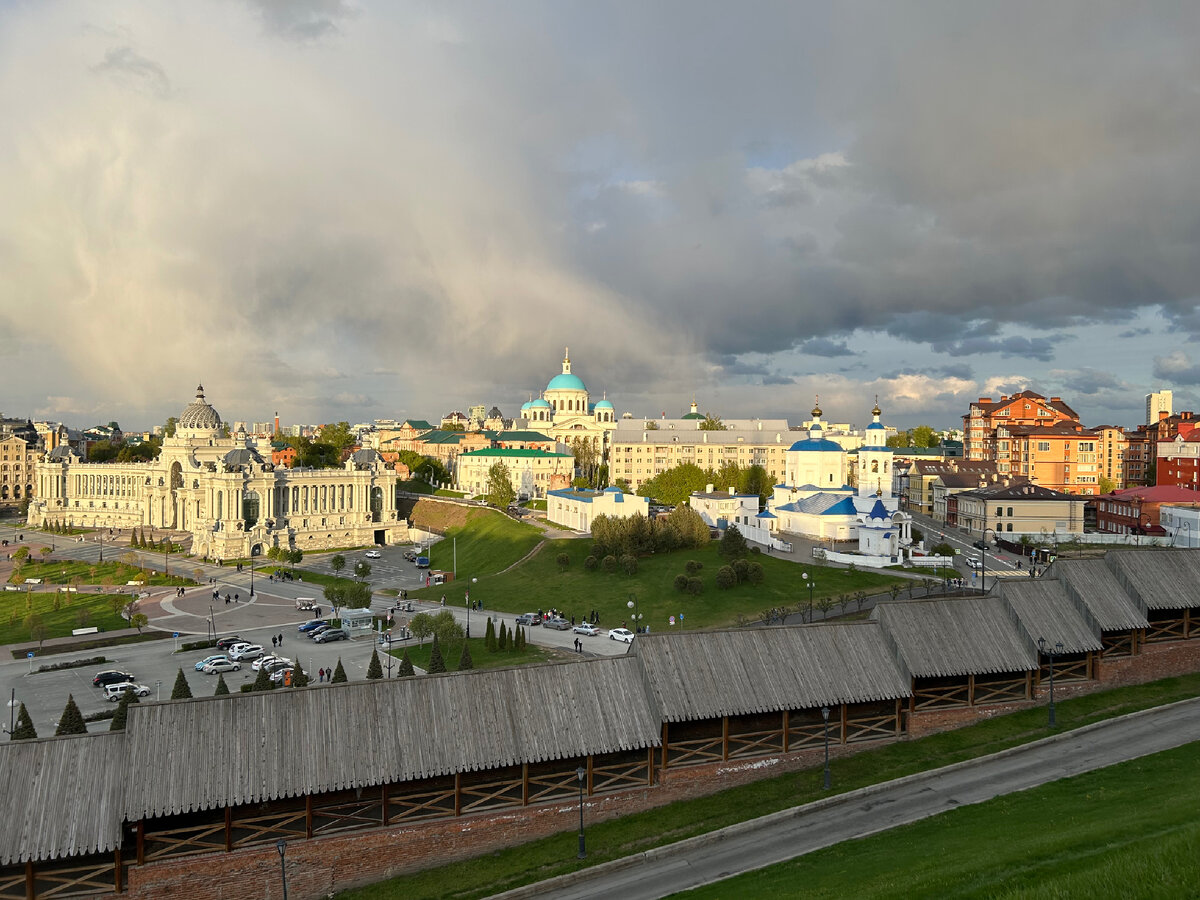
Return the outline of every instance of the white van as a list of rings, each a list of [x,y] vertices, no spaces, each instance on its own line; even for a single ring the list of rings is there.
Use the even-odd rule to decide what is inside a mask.
[[[151,690],[147,687],[133,682],[120,682],[104,686],[105,699],[111,702],[119,702],[126,689],[132,689],[137,697],[141,697],[148,696]]]

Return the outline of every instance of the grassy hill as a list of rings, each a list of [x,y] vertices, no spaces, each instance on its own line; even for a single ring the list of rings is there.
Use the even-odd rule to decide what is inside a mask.
[[[434,545],[431,554],[431,567],[449,571],[455,569],[456,549],[458,577],[495,574],[510,566],[530,552],[542,539],[542,532],[534,526],[517,521],[498,511],[481,507],[418,501],[413,514],[414,525],[442,533],[446,538]]]
[[[814,583],[813,600],[859,591],[879,592],[898,580],[893,576],[872,572],[801,566],[762,554],[753,557],[764,566],[765,581],[757,587],[746,583],[726,591],[715,588],[715,573],[725,562],[714,543],[702,549],[649,555],[640,559],[636,575],[585,570],[584,561],[593,547],[591,539],[568,539],[547,542],[536,555],[509,573],[493,575],[533,547],[516,528],[537,530],[492,512],[499,523],[483,518],[470,519],[461,529],[447,531],[458,536],[458,584],[413,592],[413,596],[437,599],[444,593],[450,602],[463,603],[464,579],[478,578],[470,587],[473,599],[482,599],[485,608],[517,613],[538,609],[558,609],[578,620],[597,610],[603,627],[614,627],[630,622],[632,612],[626,605],[633,594],[644,622],[653,632],[669,628],[669,617],[683,615],[683,626],[690,629],[737,624],[741,620],[755,621],[762,610],[776,607],[807,608],[809,593],[804,571]],[[702,563],[703,594],[695,597],[675,591],[673,581],[690,559]],[[434,547],[433,567],[451,569],[451,541],[444,541]],[[556,558],[563,552],[569,556],[568,568],[561,572]]]

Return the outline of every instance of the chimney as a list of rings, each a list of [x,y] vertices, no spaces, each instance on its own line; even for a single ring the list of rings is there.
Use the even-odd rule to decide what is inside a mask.
[[[728,489],[729,496],[735,496],[737,493],[736,486],[731,485]]]
[[[705,493],[710,494],[714,492],[714,484],[710,483],[705,486]]]
[[[1006,402],[1009,399],[1007,395],[1002,394],[1000,397],[999,402],[1002,403]]]
[[[1056,396],[1052,396],[1049,400],[1050,403],[1061,403],[1061,397]]]
[[[980,397],[977,402],[980,404],[985,404],[985,403],[989,404],[992,402],[990,397]]]
[[[279,415],[276,410],[274,417],[274,429],[275,433],[279,433],[280,429],[279,419]]]
[[[1169,417],[1171,415],[1165,410],[1158,410],[1158,419],[1160,423]]]

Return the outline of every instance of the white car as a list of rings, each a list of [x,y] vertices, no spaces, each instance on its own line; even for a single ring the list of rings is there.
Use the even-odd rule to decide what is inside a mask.
[[[609,638],[615,640],[631,644],[635,636],[630,630],[623,628],[618,628],[609,630]]]
[[[365,552],[365,557],[368,559],[381,559],[381,553],[376,550],[370,550]]]
[[[265,667],[270,672],[277,668],[294,665],[291,660],[278,656],[270,655],[266,655],[255,659],[251,666],[252,670],[257,671]]]
[[[230,659],[236,661],[244,661],[254,659],[263,655],[264,651],[262,645],[250,644],[241,644],[233,646],[229,653]]]
[[[119,682],[105,686],[104,691],[106,700],[113,702],[119,702],[126,689],[132,689],[136,696],[141,697],[149,696],[150,691],[149,687],[132,682]]]
[[[240,670],[240,666],[238,663],[228,659],[219,659],[206,665],[202,671],[207,674],[214,674]]]

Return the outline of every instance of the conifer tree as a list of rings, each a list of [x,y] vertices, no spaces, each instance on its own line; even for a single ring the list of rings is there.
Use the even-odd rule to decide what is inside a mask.
[[[436,634],[434,634],[431,651],[430,662],[427,671],[431,674],[442,673],[446,671],[446,668]]]
[[[459,661],[457,667],[458,671],[467,671],[474,669],[473,661],[469,649],[469,643],[464,640]]]
[[[348,680],[340,656],[330,683],[346,683]]]
[[[270,674],[266,666],[262,666],[259,670],[256,678],[251,689],[253,691],[270,691],[274,686],[270,680]]]
[[[501,650],[506,650],[508,645],[508,635],[506,623],[501,622],[498,638],[498,648]]]
[[[129,704],[140,703],[132,688],[128,688],[124,691],[116,711],[110,723],[110,731],[121,731],[125,730],[128,713]]]
[[[401,659],[398,672],[399,677],[411,676],[415,674],[414,668],[410,657],[406,648]]]
[[[383,678],[383,671],[377,650],[373,649],[372,656],[368,668],[366,676],[367,680],[378,680]]]
[[[56,731],[56,736],[78,734],[87,734],[87,729],[83,717],[71,694],[60,718]]]
[[[485,647],[491,653],[497,652],[497,638],[494,623],[489,616],[487,623],[485,634]]]
[[[228,695],[230,692],[228,686],[225,681],[222,672],[219,676],[215,691],[213,696],[219,696]]]
[[[23,702],[20,705],[15,728],[11,735],[11,740],[21,740],[34,739],[38,737],[37,733],[30,716],[24,704]]]
[[[298,659],[297,660],[293,671],[291,687],[303,687],[308,685],[310,681],[309,676],[304,672]]]
[[[186,699],[191,699],[193,695],[182,668],[179,668],[172,691],[171,700]]]

